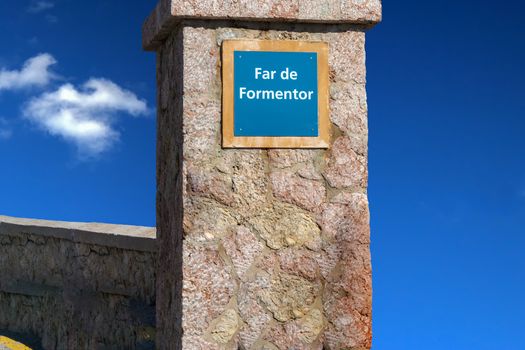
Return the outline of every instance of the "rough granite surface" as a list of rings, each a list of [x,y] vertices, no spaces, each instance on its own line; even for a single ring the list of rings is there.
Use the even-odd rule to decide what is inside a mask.
[[[143,24],[143,48],[151,50],[157,49],[177,24],[184,19],[212,19],[255,21],[322,23],[338,23],[372,25],[381,21],[382,11],[382,4],[380,0],[250,0],[160,0],[155,9]]]
[[[44,349],[153,349],[155,337],[155,229],[151,228],[114,225],[68,223],[0,217],[0,334],[5,331],[26,335],[37,340]],[[112,243],[106,246],[105,229]]]
[[[158,50],[159,153],[158,158],[158,229],[160,244],[157,308],[157,348],[162,349],[273,349],[344,349],[363,350],[371,347],[371,268],[369,246],[369,213],[367,195],[367,117],[364,30],[357,28],[334,32],[309,32],[218,27],[208,28],[178,25]],[[221,149],[221,70],[220,51],[222,40],[235,38],[255,39],[320,40],[329,43],[330,101],[332,128],[331,148],[327,150]],[[237,12],[219,6],[223,1],[209,1],[197,9],[197,2],[185,1],[180,5],[197,13]],[[316,1],[306,2],[312,6],[311,16],[318,16]],[[279,11],[299,11],[292,1],[288,10],[283,7]],[[349,3],[374,4],[375,1],[354,1]],[[240,1],[234,6],[247,6],[248,2]]]

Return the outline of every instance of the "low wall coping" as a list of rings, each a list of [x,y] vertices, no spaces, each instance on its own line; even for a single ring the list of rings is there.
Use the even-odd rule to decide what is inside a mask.
[[[143,26],[143,49],[152,51],[157,49],[175,26],[183,19],[194,19],[207,20],[211,19],[222,20],[311,23],[342,24],[360,24],[370,26],[381,21],[382,15],[382,7],[381,0],[256,0],[160,0],[151,14],[146,20]]]
[[[123,249],[150,252],[156,252],[156,229],[152,227],[95,223],[68,222],[60,221],[54,221],[20,218],[0,215],[0,235],[29,234],[63,239],[79,243],[98,245]]]

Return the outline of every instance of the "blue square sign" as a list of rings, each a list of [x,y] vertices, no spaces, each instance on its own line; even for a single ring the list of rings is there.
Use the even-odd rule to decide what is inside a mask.
[[[223,42],[222,53],[223,105],[222,112],[223,148],[328,148],[330,135],[329,108],[328,47],[327,43],[289,40],[228,40]]]
[[[234,51],[234,136],[271,136],[314,137],[318,136],[318,89],[317,52],[276,52]]]

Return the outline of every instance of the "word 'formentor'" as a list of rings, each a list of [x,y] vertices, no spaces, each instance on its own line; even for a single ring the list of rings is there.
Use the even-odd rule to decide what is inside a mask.
[[[268,100],[311,100],[314,93],[314,91],[308,91],[293,89],[295,90],[250,90],[242,86],[239,90],[239,95],[240,99],[246,98],[251,100],[255,99]]]
[[[315,91],[307,90],[299,90],[295,89],[291,90],[257,90],[249,89],[246,87],[239,87],[239,99],[260,100],[312,100]],[[283,80],[298,80],[298,73],[288,68],[284,69],[278,75],[276,70],[264,70],[257,66],[254,70],[255,80],[273,80],[277,78]]]

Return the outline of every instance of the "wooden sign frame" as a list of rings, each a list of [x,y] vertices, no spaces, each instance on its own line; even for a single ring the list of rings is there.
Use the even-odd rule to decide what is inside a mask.
[[[329,105],[328,47],[327,43],[323,42],[301,41],[255,40],[225,40],[222,45],[222,77],[223,81],[222,108],[222,147],[227,148],[328,148],[330,136]],[[280,52],[317,52],[318,96],[318,137],[300,137],[292,136],[274,137],[260,136],[240,137],[234,135],[234,51],[257,51]]]

